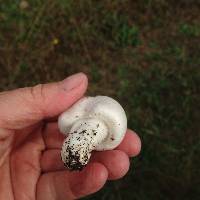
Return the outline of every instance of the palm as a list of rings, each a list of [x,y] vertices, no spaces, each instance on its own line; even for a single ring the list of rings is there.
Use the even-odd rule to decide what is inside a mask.
[[[41,174],[40,160],[42,152],[45,148],[44,142],[42,138],[41,125],[34,128],[30,128],[22,130],[15,132],[16,131],[9,132],[10,136],[9,137],[9,141],[7,140],[8,145],[10,146],[11,150],[9,154],[5,158],[2,172],[2,176],[6,174],[8,175],[4,179],[8,184],[9,187],[7,187],[3,190],[3,194],[0,195],[5,195],[1,199],[35,199],[35,191],[37,182]],[[7,198],[9,193],[11,198]],[[11,140],[15,141],[12,144]]]

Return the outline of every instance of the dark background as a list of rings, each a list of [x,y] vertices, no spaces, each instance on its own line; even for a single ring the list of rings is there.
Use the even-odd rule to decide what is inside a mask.
[[[88,95],[107,95],[116,98],[123,106],[127,112],[129,127],[135,130],[141,138],[143,146],[140,156],[131,160],[131,168],[128,174],[121,180],[108,182],[100,192],[84,199],[115,200],[127,199],[146,200],[169,199],[194,200],[199,199],[200,193],[200,95],[200,0],[111,0],[32,0],[26,1],[0,0],[0,90],[13,89],[18,87],[31,86],[35,84],[60,80],[73,73],[83,71],[88,75],[90,81]]]

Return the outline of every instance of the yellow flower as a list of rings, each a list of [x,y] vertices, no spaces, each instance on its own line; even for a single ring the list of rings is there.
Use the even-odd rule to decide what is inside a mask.
[[[57,45],[59,43],[59,39],[58,38],[54,38],[52,41],[53,45]]]

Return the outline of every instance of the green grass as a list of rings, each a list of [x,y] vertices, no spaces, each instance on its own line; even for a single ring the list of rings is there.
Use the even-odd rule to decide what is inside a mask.
[[[200,25],[199,23],[196,25],[184,23],[185,24],[180,24],[179,31],[180,33],[186,36],[191,37],[199,37],[200,35]]]
[[[131,199],[141,200],[170,199],[195,200],[199,198],[200,178],[199,162],[200,146],[200,128],[199,123],[200,95],[200,16],[199,1],[195,0],[188,1],[182,0],[176,2],[171,0],[135,0],[116,1],[106,0],[99,1],[85,0],[80,1],[64,0],[52,1],[30,0],[28,9],[20,9],[19,1],[0,1],[0,89],[3,90],[32,85],[61,79],[72,73],[80,71],[87,73],[90,81],[88,92],[89,96],[99,94],[108,95],[118,99],[125,108],[128,116],[129,127],[135,130],[141,136],[143,147],[139,157],[131,159],[131,167],[129,173],[121,180],[108,182],[104,188],[98,193],[85,198],[86,199],[112,200]]]

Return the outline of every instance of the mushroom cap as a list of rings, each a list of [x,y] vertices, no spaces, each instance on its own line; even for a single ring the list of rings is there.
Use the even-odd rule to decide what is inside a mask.
[[[95,150],[100,151],[105,150],[109,150],[113,149],[120,144],[126,132],[127,128],[127,120],[125,112],[121,105],[115,100],[109,97],[105,96],[98,96],[94,97],[85,97],[81,99],[76,103],[69,109],[60,115],[59,119],[58,120],[58,125],[60,130],[63,134],[68,135],[73,125],[77,120],[87,118],[92,118],[103,121],[107,127],[108,129],[108,133],[106,137],[95,149]]]

